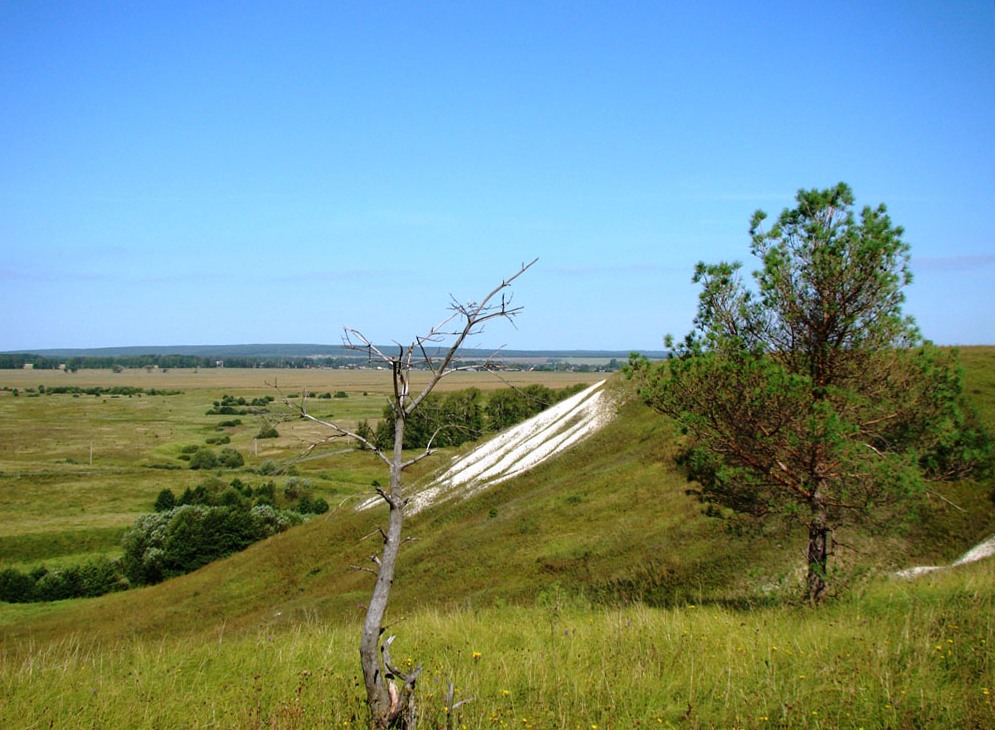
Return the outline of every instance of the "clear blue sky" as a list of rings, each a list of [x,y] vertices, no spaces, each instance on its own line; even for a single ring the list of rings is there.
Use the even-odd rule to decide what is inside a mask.
[[[515,328],[498,325],[470,344],[518,349],[660,349],[663,334],[689,331],[698,293],[689,281],[696,261],[749,260],[747,227],[755,208],[775,214],[792,205],[796,190],[849,182],[860,205],[884,203],[912,246],[914,278],[906,305],[926,336],[940,343],[995,343],[995,2],[988,0],[785,2],[165,2],[5,0],[0,10],[0,350],[138,345],[339,342],[342,325],[356,326],[378,343],[409,339],[444,317],[450,296],[472,300],[531,257],[541,260],[516,286],[515,302],[526,307]]]

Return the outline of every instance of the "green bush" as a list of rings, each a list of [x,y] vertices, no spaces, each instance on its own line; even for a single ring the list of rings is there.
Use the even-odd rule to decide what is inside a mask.
[[[406,422],[403,443],[404,449],[424,448],[430,443],[435,447],[457,446],[481,437],[484,427],[482,400],[482,392],[475,387],[464,390],[440,394],[434,393],[428,396]],[[395,413],[389,404],[384,408],[382,420],[378,423],[373,441],[381,451],[388,451],[393,447]]]
[[[160,491],[155,502],[154,509],[157,512],[161,512],[169,510],[176,506],[176,499],[175,494],[168,488]]]
[[[275,500],[275,485],[273,481],[270,481],[252,491],[257,504],[261,503],[272,504]]]
[[[286,529],[302,521],[300,514],[276,509],[268,505],[258,505],[249,510],[241,506],[222,506],[212,507],[200,504],[182,505],[167,512],[142,515],[123,538],[124,553],[122,564],[125,575],[134,584],[152,584],[168,578],[189,572],[218,559],[242,550],[254,542]],[[233,488],[229,494],[237,494]]]
[[[212,449],[205,447],[201,447],[190,457],[190,469],[194,470],[209,469],[217,468],[218,464],[218,457]]]
[[[217,497],[217,506],[238,507],[246,507],[246,501],[243,495],[235,486],[230,486]]]
[[[312,498],[306,494],[300,498],[297,509],[301,515],[314,515],[327,513],[329,509],[328,503],[322,498]]]
[[[256,435],[257,439],[264,439],[277,438],[279,437],[279,433],[273,425],[269,424],[264,424]]]
[[[276,462],[271,460],[265,460],[255,469],[256,473],[265,476],[269,476],[279,474],[282,470],[281,466]]]
[[[42,566],[35,567],[28,575],[11,568],[0,571],[0,601],[17,603],[51,601],[100,596],[114,591],[126,589],[128,585],[121,572],[119,565],[105,557],[98,557],[78,566],[73,566],[57,571],[50,571]]]
[[[284,497],[288,500],[292,501],[297,499],[303,495],[309,493],[311,489],[311,484],[308,479],[296,477],[291,477],[286,482],[284,488]]]
[[[0,571],[0,601],[11,603],[22,603],[34,601],[36,593],[35,588],[35,581],[28,575],[14,568],[7,568]]]
[[[263,538],[271,536],[303,522],[302,518],[299,514],[289,511],[276,509],[270,505],[257,505],[250,510],[253,518],[259,526]]]
[[[230,447],[223,447],[220,451],[217,458],[217,462],[219,466],[233,469],[242,467],[244,464],[244,459],[238,451]]]

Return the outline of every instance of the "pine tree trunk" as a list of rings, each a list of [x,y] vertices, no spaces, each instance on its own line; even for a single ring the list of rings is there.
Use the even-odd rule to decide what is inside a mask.
[[[819,499],[817,494],[812,503],[812,515],[808,526],[809,538],[807,556],[808,567],[806,593],[808,600],[813,603],[818,603],[823,599],[827,584],[827,575],[829,548],[828,537],[830,530],[827,523],[826,509]]]

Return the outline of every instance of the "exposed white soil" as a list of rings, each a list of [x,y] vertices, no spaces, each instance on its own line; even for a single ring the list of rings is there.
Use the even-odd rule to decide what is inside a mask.
[[[562,452],[598,430],[612,419],[615,409],[603,387],[605,381],[600,381],[529,419],[491,438],[464,455],[454,458],[448,467],[422,489],[415,488],[405,512],[410,515],[432,505],[455,498],[465,498],[527,471],[554,455]],[[382,501],[378,496],[364,501],[357,509],[366,509]]]
[[[995,555],[995,535],[974,547],[948,566],[921,566],[909,568],[895,573],[895,577],[910,579],[925,574],[974,562]]]

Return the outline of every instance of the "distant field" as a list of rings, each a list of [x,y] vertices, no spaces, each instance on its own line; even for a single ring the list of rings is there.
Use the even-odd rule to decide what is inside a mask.
[[[391,386],[389,372],[381,369],[263,369],[201,368],[203,369],[132,370],[116,373],[106,370],[82,370],[72,373],[54,370],[0,370],[0,387],[24,388],[74,385],[81,387],[103,386],[107,387],[124,385],[144,388],[244,390],[251,389],[263,393],[274,393],[274,384],[285,390],[308,388],[314,390],[364,390],[374,393],[387,394]],[[519,386],[535,383],[558,388],[578,383],[593,383],[606,377],[605,373],[513,371],[494,373],[476,371],[454,373],[443,380],[441,389],[458,389],[468,387],[491,389],[512,385]],[[425,381],[425,375],[417,372],[412,377],[416,384]]]
[[[310,393],[309,411],[352,428],[361,418],[373,423],[380,417],[392,384],[387,371],[318,369],[300,370],[211,368],[158,370],[83,370],[73,373],[49,370],[0,370],[0,556],[0,567],[29,568],[42,562],[49,566],[74,562],[99,554],[118,556],[121,536],[140,513],[149,512],[159,491],[168,488],[177,494],[202,482],[209,474],[188,469],[181,456],[184,447],[209,446],[221,439],[244,456],[249,470],[269,460],[294,469],[313,484],[316,494],[332,504],[368,489],[372,480],[384,477],[381,465],[368,454],[360,454],[343,441],[334,441],[310,453],[307,448],[330,435],[326,430],[295,417],[282,400]],[[441,390],[476,387],[484,390],[537,383],[556,388],[603,379],[604,373],[504,372],[458,372],[442,381]],[[209,415],[205,413],[225,394],[250,399],[267,396],[276,398],[264,413],[241,415]],[[144,393],[131,395],[48,393],[43,391],[68,386],[84,389],[122,387],[141,388]],[[275,425],[281,435],[273,440],[255,438],[265,424]],[[279,487],[285,477],[265,477],[250,474],[241,478],[258,483],[273,478]],[[219,425],[236,419],[242,422],[234,427]],[[416,386],[427,376],[417,374],[414,379]]]

